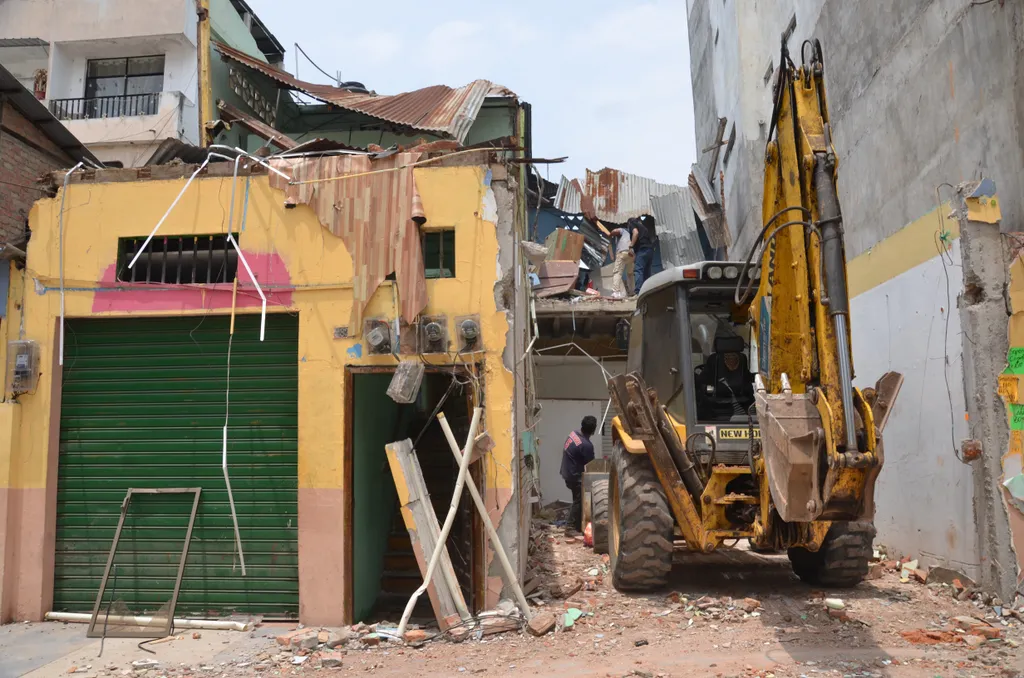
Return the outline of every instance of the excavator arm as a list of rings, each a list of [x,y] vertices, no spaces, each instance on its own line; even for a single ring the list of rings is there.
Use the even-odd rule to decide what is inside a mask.
[[[762,273],[757,291],[737,287],[737,303],[748,304],[757,348],[756,407],[762,434],[762,453],[773,504],[785,522],[824,520],[860,520],[873,514],[873,486],[883,461],[880,427],[903,379],[891,372],[867,396],[853,386],[854,373],[850,336],[850,312],[842,217],[836,184],[838,163],[832,140],[820,43],[806,41],[801,50],[801,66],[795,66],[784,44],[775,88],[773,114],[765,156],[763,228],[751,248],[748,265],[759,251]]]

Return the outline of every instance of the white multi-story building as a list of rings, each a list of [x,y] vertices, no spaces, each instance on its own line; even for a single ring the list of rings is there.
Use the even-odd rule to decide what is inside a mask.
[[[97,2],[78,0],[0,0],[0,62],[45,103],[54,115],[106,165],[143,166],[167,138],[197,145],[200,141],[199,90],[201,81],[198,39],[199,3],[195,0],[105,0]],[[209,0],[210,29],[216,39],[273,64],[282,62],[284,49],[242,0]]]

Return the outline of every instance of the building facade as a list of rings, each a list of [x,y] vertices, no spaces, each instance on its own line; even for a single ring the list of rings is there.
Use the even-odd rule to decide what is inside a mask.
[[[0,4],[0,61],[47,105],[53,113],[107,165],[129,167],[145,165],[160,145],[168,139],[200,145],[200,108],[202,87],[213,87],[204,76],[199,57],[204,44],[209,51],[209,38],[203,43],[202,20],[208,24],[210,36],[266,62],[281,63],[284,50],[242,0],[210,0],[201,4],[191,0],[128,0],[86,4],[75,0],[3,0]]]
[[[511,357],[524,347],[513,252],[522,201],[504,163],[488,164],[485,154],[457,166],[409,169],[423,214],[424,306],[411,324],[404,321],[406,264],[361,301],[355,269],[367,270],[367,254],[327,228],[315,205],[296,204],[258,168],[233,181],[231,163],[218,164],[188,188],[133,274],[126,264],[196,168],[187,165],[151,169],[149,179],[125,176],[138,170],[101,170],[76,177],[68,190],[61,242],[60,196],[35,204],[26,269],[16,269],[7,308],[18,320],[2,324],[9,340],[36,342],[41,373],[32,392],[9,393],[2,407],[5,531],[0,543],[2,619],[41,619],[48,610],[91,611],[126,489],[133,487],[202,487],[202,497],[178,603],[178,614],[217,615],[248,612],[298,618],[307,624],[338,624],[379,617],[406,600],[415,568],[395,562],[411,556],[383,446],[394,439],[413,438],[440,511],[450,498],[454,460],[430,415],[436,406],[464,436],[471,406],[480,405],[493,446],[472,470],[505,548],[523,575],[526,508],[519,495],[522,471],[516,406],[526,388]],[[180,554],[187,510],[169,500],[137,508],[137,540],[124,558],[117,588],[129,609],[157,609],[162,600],[151,581],[168,582],[168,567]],[[467,599],[477,610],[496,605],[504,584],[471,505],[466,502],[448,547],[466,560],[457,570]],[[399,359],[426,362],[423,384],[415,403],[399,405],[385,394]],[[442,347],[419,343],[424,318],[450,328]],[[225,485],[229,474],[246,569],[243,577]],[[381,325],[402,328],[385,351],[370,332]],[[467,346],[459,329],[467,318],[476,323],[479,337]],[[224,242],[230,211],[239,254]],[[378,229],[391,205],[366,223]],[[257,286],[269,300],[264,323]],[[66,320],[61,363],[61,296]],[[434,241],[454,249],[442,255]]]
[[[1024,160],[1021,145],[1021,37],[1013,28],[1023,19],[1020,4],[915,0],[878,7],[830,0],[775,0],[768,2],[687,0],[697,147],[706,150],[698,162],[721,194],[735,244],[730,258],[743,260],[762,225],[763,160],[772,115],[772,90],[780,64],[780,44],[786,43],[791,60],[799,66],[804,40],[821,40],[833,140],[839,161],[839,186],[848,261],[856,383],[863,388],[888,369],[902,372],[907,380],[886,431],[886,462],[878,483],[876,522],[879,541],[928,564],[948,564],[1011,598],[1019,565],[1013,554],[1011,527],[1024,535],[1024,505],[1004,485],[1019,474],[1018,452],[1008,446],[1006,411],[995,386],[1007,358],[1006,304],[998,288],[1007,286],[1005,231],[1019,231]],[[987,195],[1001,211],[1001,217],[969,217],[965,203]],[[969,249],[985,244],[1000,283],[988,278]],[[966,440],[979,440],[985,451],[979,460],[962,452]],[[967,227],[976,235],[969,244],[961,236]]]

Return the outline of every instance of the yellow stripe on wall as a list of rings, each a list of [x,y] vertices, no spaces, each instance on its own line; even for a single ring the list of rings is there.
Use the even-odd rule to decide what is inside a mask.
[[[949,217],[951,210],[949,203],[945,204],[917,219],[847,263],[849,292],[851,298],[868,291],[940,255],[941,244],[938,236],[940,228],[948,232],[947,242],[960,238],[959,222]]]

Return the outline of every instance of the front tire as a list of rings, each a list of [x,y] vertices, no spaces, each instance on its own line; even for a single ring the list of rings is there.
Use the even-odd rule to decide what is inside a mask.
[[[609,526],[609,550],[613,586],[619,591],[648,591],[660,589],[667,585],[671,571],[673,548],[672,540],[674,523],[663,488],[646,454],[633,454],[626,451],[620,442],[615,442],[608,486],[610,503]]]
[[[591,516],[593,540],[593,549],[595,553],[600,554],[608,553],[609,529],[609,480],[600,480],[593,483],[591,493]]]
[[[806,583],[833,588],[852,588],[861,582],[867,575],[873,552],[873,542],[876,532],[872,523],[864,522],[838,522],[833,524],[817,553],[796,546],[787,550],[794,573]]]

